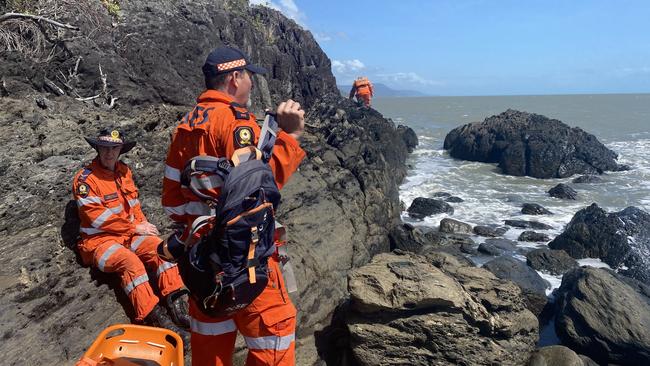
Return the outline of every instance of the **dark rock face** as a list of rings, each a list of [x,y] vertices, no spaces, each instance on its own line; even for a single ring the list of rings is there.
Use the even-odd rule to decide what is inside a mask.
[[[519,241],[534,242],[545,242],[550,240],[551,239],[547,235],[543,233],[539,233],[532,231],[523,231],[518,238]]]
[[[232,44],[248,52],[253,61],[270,70],[265,77],[255,75],[252,110],[260,112],[289,97],[300,102],[307,112],[308,127],[300,142],[308,155],[282,192],[282,203],[277,215],[289,232],[289,246],[300,290],[292,296],[298,309],[297,364],[311,364],[320,358],[313,346],[315,330],[327,325],[334,308],[348,296],[345,279],[350,269],[367,263],[374,254],[390,250],[388,231],[399,223],[398,185],[405,175],[408,148],[394,124],[373,110],[361,109],[338,95],[329,60],[309,33],[277,12],[263,7],[249,7],[245,0],[169,2],[138,0],[122,2],[120,18],[113,18],[99,2],[60,2],[55,19],[81,27],[79,33],[66,33],[64,44],[49,62],[37,62],[16,52],[0,52],[0,74],[4,79],[0,110],[0,215],[0,252],[13,254],[0,256],[1,280],[0,321],[4,330],[0,350],[10,365],[53,364],[73,364],[101,330],[110,324],[129,322],[129,306],[118,283],[78,264],[74,253],[76,235],[63,218],[69,200],[72,175],[96,155],[81,137],[95,134],[100,127],[116,121],[138,145],[122,159],[132,167],[145,214],[167,236],[169,223],[160,206],[161,183],[170,134],[204,87],[200,68],[208,52],[218,45]],[[82,97],[94,95],[102,89],[98,65],[107,77],[108,91],[118,99],[115,108],[109,109],[102,97],[86,103],[75,100],[76,95],[61,83],[57,75],[67,76],[80,56],[78,79],[68,81]],[[47,92],[45,77],[59,84],[68,94],[59,96]]]
[[[397,132],[401,137],[409,153],[412,153],[417,146],[419,142],[417,136],[414,131],[410,128],[406,126],[402,125],[398,125]]]
[[[480,244],[477,251],[487,254],[496,256],[501,255],[507,252],[513,252],[517,250],[516,242],[510,240],[504,239],[487,239],[485,242]]]
[[[548,244],[551,249],[563,249],[574,258],[599,258],[613,268],[618,268],[623,265],[627,267],[622,273],[642,281],[650,281],[650,219],[650,214],[635,207],[629,207],[619,212],[608,213],[594,204],[577,212],[567,226],[564,232]]]
[[[552,214],[552,212],[540,205],[535,203],[524,203],[521,211],[523,214],[534,215],[547,215]]]
[[[600,269],[586,267],[573,269],[564,275],[561,286],[556,297],[559,309],[556,318],[556,331],[563,343],[572,349],[589,357],[600,364],[637,365],[650,365],[650,299],[647,294],[640,293],[632,287],[617,279],[612,272]]]
[[[552,250],[544,248],[540,249],[536,249],[526,254],[527,260],[527,264],[534,269],[540,271],[545,271],[555,275],[561,275],[569,270],[578,266],[578,263],[563,250]]]
[[[483,121],[464,125],[453,130],[446,136],[444,146],[452,157],[465,160],[493,163],[498,163],[504,174],[519,176],[530,176],[540,178],[563,178],[575,174],[596,173],[600,174],[604,171],[616,170],[620,167],[616,162],[617,154],[607,148],[592,135],[578,128],[571,128],[562,122],[539,115],[509,109],[501,114],[487,118]]]
[[[604,180],[600,177],[595,175],[584,175],[576,178],[572,180],[572,182],[577,184],[588,183],[602,183],[603,181]]]
[[[566,184],[560,183],[548,191],[549,195],[556,198],[572,200],[577,200],[577,192],[572,188]]]
[[[483,268],[495,274],[498,278],[510,280],[522,288],[523,293],[526,298],[527,306],[534,314],[539,315],[542,311],[547,302],[545,290],[550,287],[547,281],[540,277],[538,273],[519,260],[506,256],[501,256],[484,264]]]
[[[484,269],[465,266],[450,259],[437,261],[444,264],[442,270],[430,264],[430,260],[414,255],[381,254],[372,259],[371,263],[350,273],[349,280],[351,307],[347,320],[354,360],[358,365],[443,365],[524,364],[533,350],[537,337],[538,323],[534,315],[524,307],[519,288],[511,282],[499,280]]]
[[[464,202],[464,200],[462,198],[454,196],[450,196],[450,197],[445,198],[445,202],[458,203]]]
[[[511,226],[521,228],[530,228],[538,230],[545,230],[552,229],[552,226],[537,221],[515,220],[505,220],[505,224]]]
[[[436,214],[445,213],[453,214],[454,210],[452,206],[443,201],[435,199],[419,197],[413,201],[411,205],[407,210],[409,216],[417,219],[421,219],[427,216]]]

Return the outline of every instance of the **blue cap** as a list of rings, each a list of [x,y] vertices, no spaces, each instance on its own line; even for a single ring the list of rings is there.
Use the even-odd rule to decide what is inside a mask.
[[[268,71],[265,68],[251,64],[247,55],[240,50],[229,46],[221,46],[213,50],[208,56],[202,68],[205,75],[217,75],[237,70],[241,70],[245,69],[254,73],[264,74]]]

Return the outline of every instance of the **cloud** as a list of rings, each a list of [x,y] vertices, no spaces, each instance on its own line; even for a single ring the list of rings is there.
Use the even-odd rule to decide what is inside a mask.
[[[357,59],[351,60],[332,60],[332,70],[336,73],[341,74],[345,74],[359,71],[365,69],[365,65],[361,61]]]
[[[295,21],[299,24],[304,27],[306,18],[305,14],[301,12],[293,0],[279,0],[279,2],[275,1],[257,0],[250,0],[250,5],[259,5],[268,7],[279,11],[289,18]]]
[[[440,82],[432,80],[425,79],[414,72],[398,72],[396,73],[391,73],[377,74],[376,77],[380,80],[389,83],[403,84],[406,83],[413,84],[417,84],[425,86],[438,86],[444,84]]]
[[[313,33],[314,36],[316,40],[320,42],[324,42],[331,41],[332,39],[332,37],[324,33]]]

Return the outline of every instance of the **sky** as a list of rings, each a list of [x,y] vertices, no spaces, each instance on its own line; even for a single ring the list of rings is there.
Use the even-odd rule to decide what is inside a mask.
[[[340,85],[349,85],[356,76],[365,75],[372,81],[400,90],[415,90],[431,95],[455,96],[482,95],[600,94],[605,93],[650,93],[650,0],[589,1],[581,0],[401,0],[397,1],[367,0],[250,0],[250,4],[260,4],[277,9],[311,32],[332,63],[332,71]]]

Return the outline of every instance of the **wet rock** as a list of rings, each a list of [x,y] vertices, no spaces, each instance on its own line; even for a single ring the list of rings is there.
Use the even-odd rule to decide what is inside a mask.
[[[472,226],[466,223],[456,220],[448,218],[443,218],[440,223],[439,231],[445,233],[455,233],[472,234]]]
[[[505,224],[511,226],[521,228],[530,228],[538,230],[545,230],[552,229],[552,226],[539,222],[535,221],[517,220],[505,220]]]
[[[544,271],[556,275],[561,275],[569,270],[578,266],[577,262],[563,250],[553,250],[545,248],[536,249],[526,254],[527,264],[534,269],[540,271]]]
[[[582,175],[572,180],[572,183],[580,184],[585,183],[603,183],[603,179],[601,177],[594,175]]]
[[[565,231],[548,244],[551,249],[564,249],[572,258],[599,258],[613,268],[626,267],[628,269],[620,269],[622,273],[642,281],[650,281],[650,229],[650,214],[635,207],[629,207],[619,212],[607,213],[595,203],[577,212],[565,229]]]
[[[519,288],[512,283],[499,280],[488,272],[479,268],[454,265],[447,266],[448,272],[439,269],[420,257],[411,255],[379,254],[369,264],[350,273],[349,279],[351,310],[347,318],[352,350],[356,363],[360,365],[385,365],[398,364],[419,365],[452,364],[524,364],[529,357],[537,338],[537,318],[524,307]]]
[[[566,346],[589,357],[600,364],[635,365],[650,365],[650,299],[647,294],[640,293],[632,287],[621,281],[610,271],[594,268],[583,267],[573,269],[565,274],[556,296],[558,309],[555,322],[557,334]]]
[[[540,205],[535,203],[524,203],[521,211],[523,214],[534,215],[548,215],[552,214],[552,212]]]
[[[556,198],[572,200],[577,200],[577,192],[572,188],[566,184],[560,183],[548,191],[549,195]]]
[[[459,197],[453,196],[449,196],[451,197],[444,198],[445,202],[458,203],[464,202],[464,200]]]
[[[406,223],[396,226],[389,235],[391,251],[397,249],[414,253],[419,253],[423,246],[428,244],[429,240],[427,239],[423,230]]]
[[[407,210],[410,217],[417,219],[421,219],[427,216],[430,216],[435,214],[446,213],[453,214],[454,210],[450,205],[443,201],[435,199],[419,197],[413,201],[411,205]]]
[[[537,315],[541,314],[547,302],[545,290],[551,285],[539,275],[536,271],[529,267],[523,262],[508,256],[501,256],[484,264],[483,268],[495,274],[498,278],[510,280],[522,288],[526,301],[528,309]]]
[[[461,252],[467,254],[474,255],[478,254],[478,251],[476,247],[475,249],[475,246],[476,245],[463,243],[462,245],[461,243],[460,250]]]
[[[545,242],[550,240],[550,238],[547,234],[534,232],[535,231],[523,231],[518,238],[519,241],[534,242]]]
[[[478,225],[473,228],[473,232],[477,235],[487,237],[497,237],[503,235],[509,229],[502,227],[494,227],[479,225]]]
[[[436,192],[432,194],[432,197],[441,198],[451,197],[452,195],[450,193],[446,192]]]
[[[577,174],[599,174],[605,171],[617,170],[619,166],[616,162],[617,154],[610,150],[597,140],[595,136],[586,132],[579,128],[572,128],[557,120],[534,114],[509,109],[501,114],[486,118],[483,122],[477,122],[457,127],[446,135],[444,146],[452,157],[465,160],[493,163],[498,163],[504,174],[519,176],[525,175],[540,178],[562,178]]]
[[[490,238],[492,239],[486,239],[485,243],[495,246],[495,247],[507,252],[513,252],[517,250],[517,243],[511,240],[499,238],[498,239],[494,239]]]
[[[567,347],[559,345],[553,345],[537,349],[533,354],[527,365],[528,366],[597,366],[598,364],[585,356],[576,354],[574,351]]]
[[[478,252],[489,255],[494,256],[498,256],[504,253],[504,250],[500,249],[493,245],[485,243],[481,243],[478,247]]]

